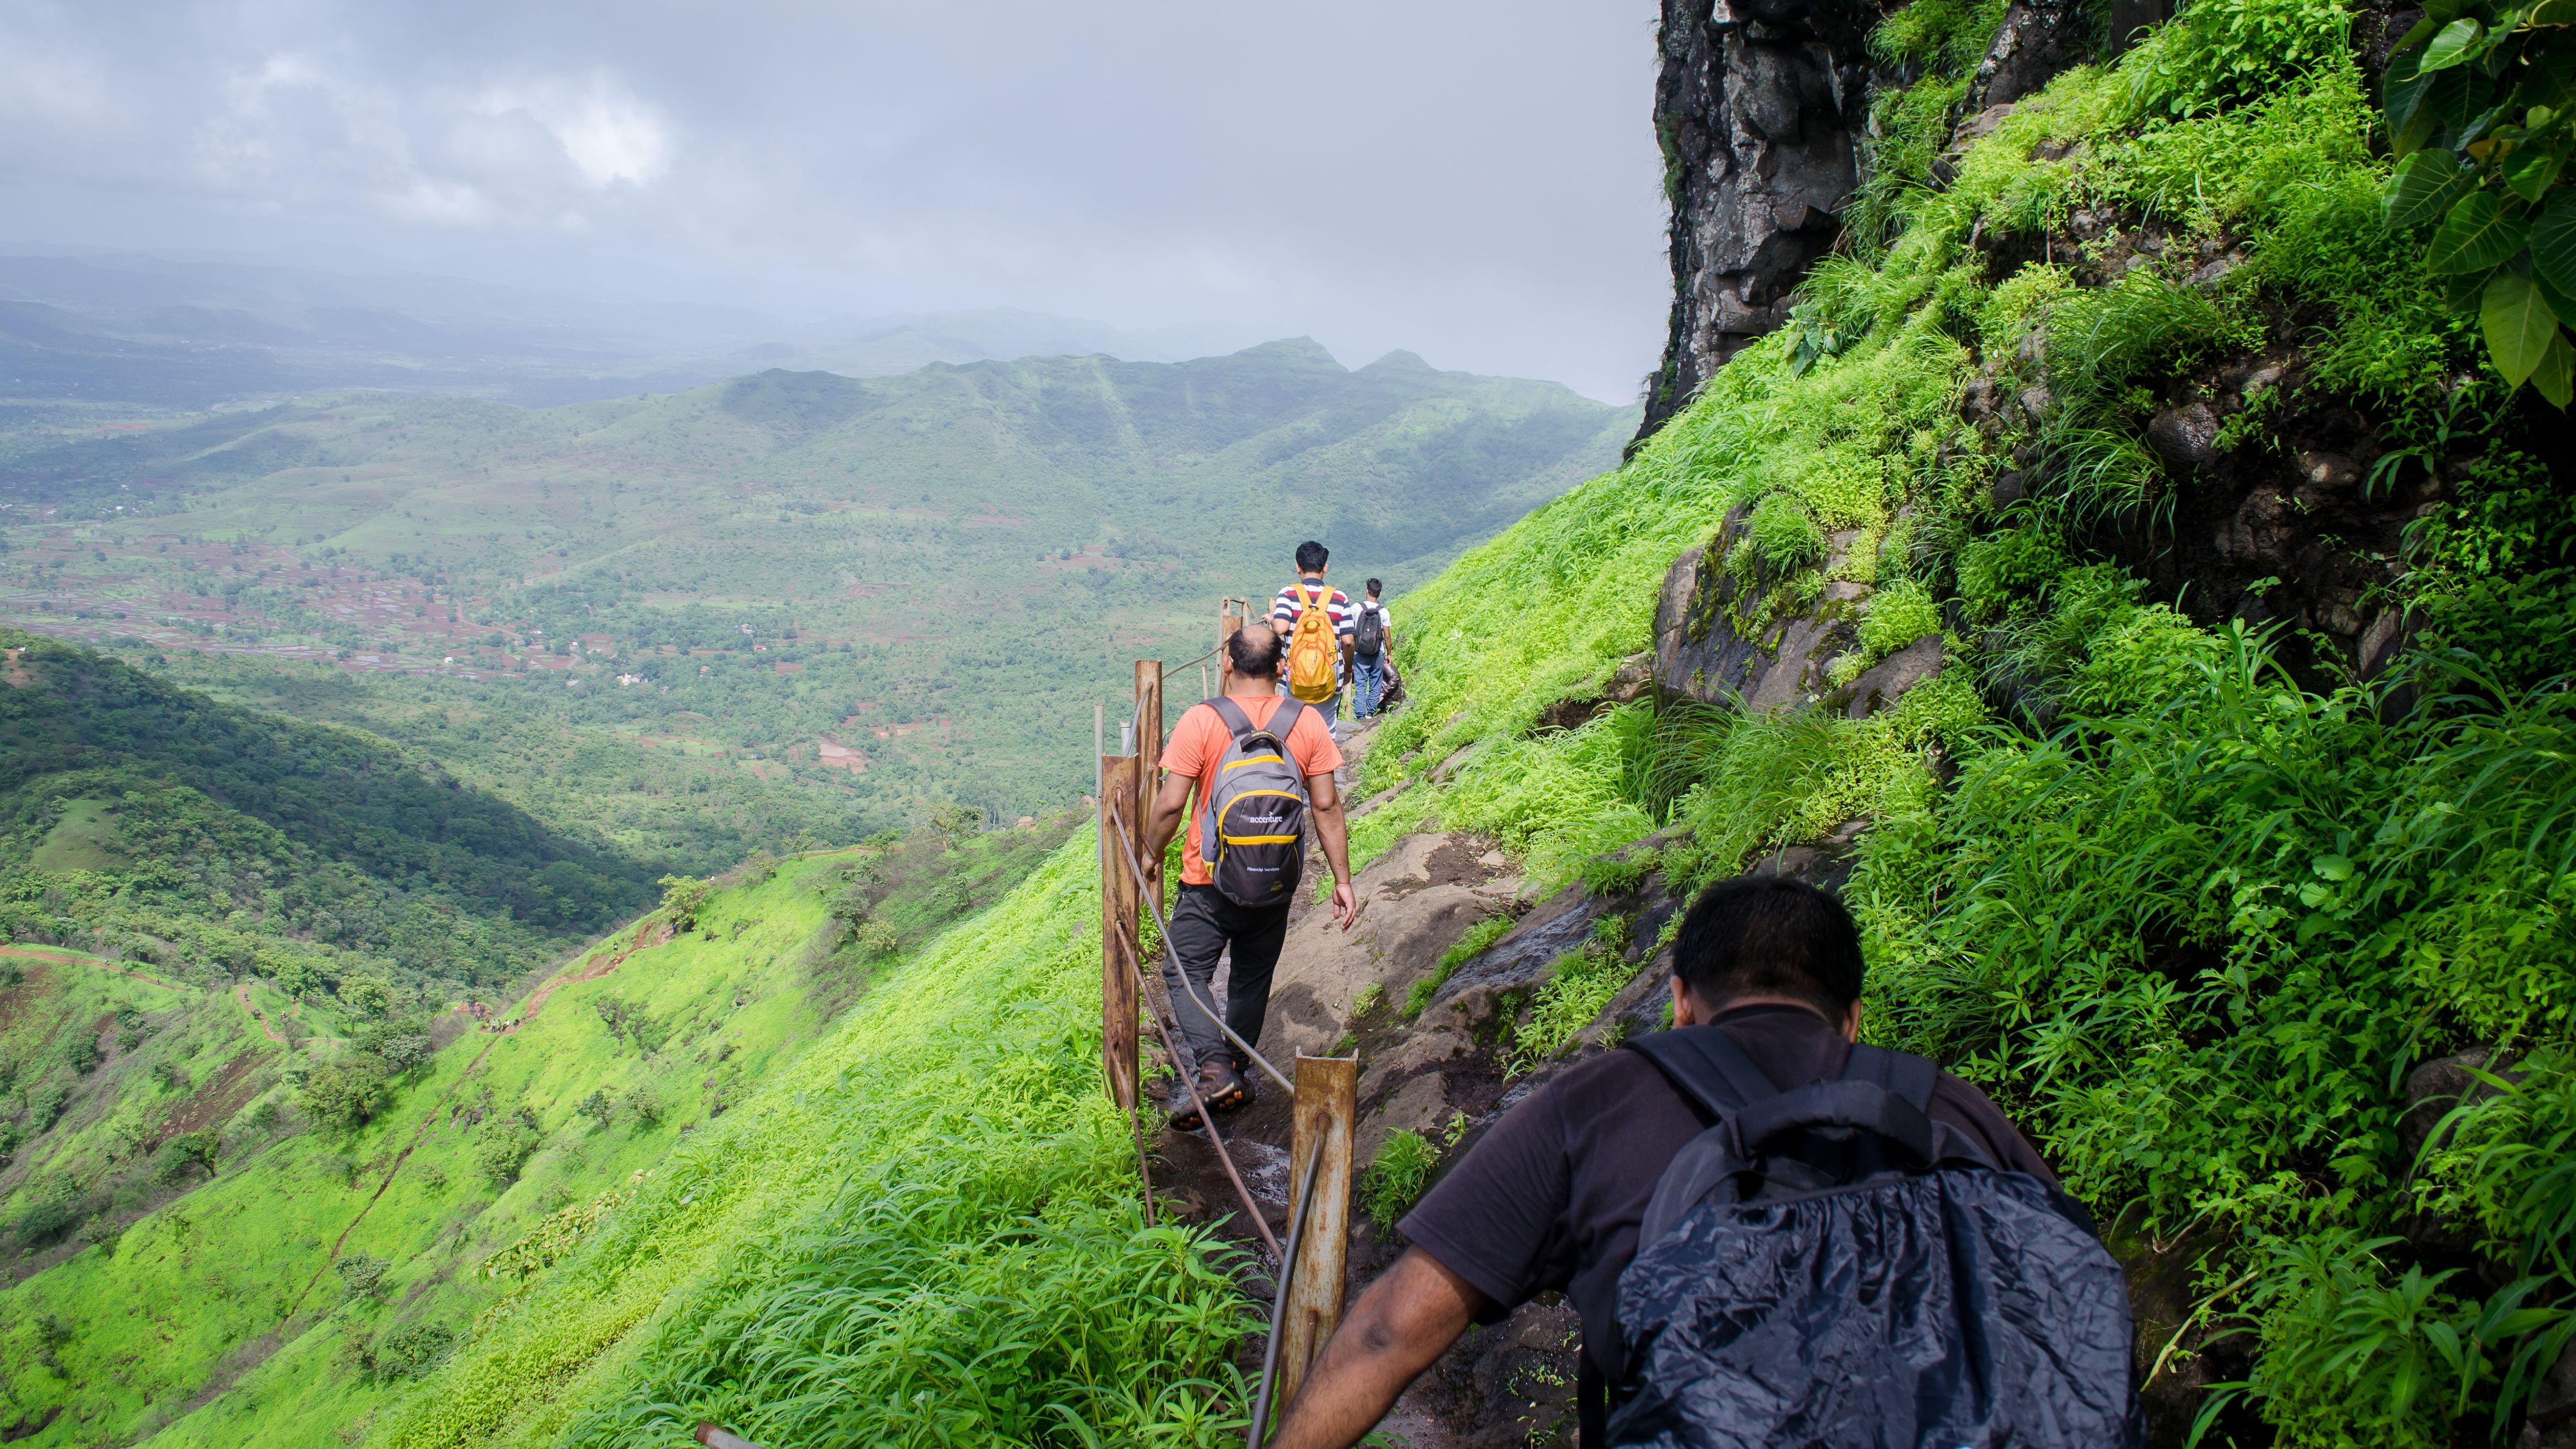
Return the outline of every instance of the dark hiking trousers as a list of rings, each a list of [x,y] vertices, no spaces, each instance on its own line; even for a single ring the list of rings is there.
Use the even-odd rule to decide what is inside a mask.
[[[1179,1023],[1182,1049],[1192,1060],[1178,1065],[1186,1072],[1230,1050],[1230,1044],[1197,1001],[1202,997],[1224,1011],[1226,1024],[1246,1042],[1258,1043],[1264,1023],[1273,972],[1284,942],[1290,905],[1247,908],[1227,899],[1212,885],[1182,884],[1168,922],[1173,952],[1163,960],[1163,975]],[[1222,1001],[1217,1000],[1211,982],[1220,958],[1232,946],[1228,988]],[[1175,954],[1196,990],[1196,996],[1179,980],[1171,959]]]

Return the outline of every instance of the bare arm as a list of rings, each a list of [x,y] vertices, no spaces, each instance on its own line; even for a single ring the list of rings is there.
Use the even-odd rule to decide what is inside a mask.
[[[1412,1248],[1367,1289],[1325,1347],[1289,1409],[1270,1449],[1348,1449],[1377,1424],[1405,1387],[1464,1331],[1477,1311],[1489,1303],[1485,1295],[1419,1248]]]
[[[1145,827],[1145,850],[1142,864],[1149,884],[1158,880],[1167,849],[1181,823],[1194,778],[1173,772],[1167,774],[1155,796]]]
[[[1333,916],[1347,931],[1356,919],[1356,902],[1348,856],[1348,825],[1332,772],[1306,776],[1315,831],[1336,881],[1332,897]]]

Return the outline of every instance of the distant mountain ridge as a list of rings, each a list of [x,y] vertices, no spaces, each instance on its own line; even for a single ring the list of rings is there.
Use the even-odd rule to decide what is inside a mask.
[[[744,768],[836,802],[829,816],[899,823],[924,802],[962,798],[1010,818],[1061,803],[1088,780],[1089,701],[1101,678],[1134,658],[1199,656],[1218,596],[1261,596],[1285,582],[1298,541],[1324,539],[1348,587],[1375,574],[1399,591],[1530,509],[1611,466],[1636,417],[1549,383],[1441,371],[1402,351],[1349,370],[1311,338],[1171,364],[1086,356],[939,363],[891,378],[773,369],[670,396],[630,396],[534,411],[480,399],[346,394],[25,448],[0,467],[13,503],[7,612],[25,627],[77,637],[345,664],[390,675],[413,670],[483,691],[542,673],[555,687],[513,697],[640,749],[745,751]]]
[[[1101,353],[1133,361],[1175,361],[1233,351],[1258,339],[1242,326],[1200,325],[1131,330],[1100,321],[997,308],[794,321],[750,309],[671,301],[612,301],[442,277],[132,255],[0,256],[0,397],[194,407],[351,387],[484,395],[535,407],[643,392],[681,391],[770,365],[869,376],[907,372],[930,363]]]

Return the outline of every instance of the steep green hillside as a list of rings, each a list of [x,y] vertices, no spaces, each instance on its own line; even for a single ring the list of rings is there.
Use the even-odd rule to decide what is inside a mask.
[[[1062,829],[1013,831],[753,865],[728,886],[620,928],[489,1021],[392,1002],[304,1006],[259,979],[199,988],[136,979],[97,959],[20,947],[0,959],[0,1059],[15,1067],[17,1101],[51,1113],[0,1176],[0,1238],[26,1252],[0,1304],[0,1378],[10,1386],[1,1431],[35,1444],[131,1442],[306,1444],[354,1434],[452,1352],[524,1318],[547,1266],[668,1196],[691,1197],[691,1163],[720,1162],[757,1115],[805,1090],[803,1059],[929,976],[904,962],[951,921],[1000,897],[1048,856]]]
[[[499,797],[460,784],[432,758],[408,755],[378,738],[228,705],[91,652],[7,630],[8,675],[0,695],[0,929],[13,941],[45,941],[133,957],[198,981],[258,970],[298,991],[356,974],[463,985],[501,983],[651,897],[651,867],[550,827]]]
[[[1361,824],[1362,854],[1423,821],[1494,832],[1546,878],[1624,889],[1655,867],[1685,886],[1863,820],[1853,897],[1870,932],[1872,1035],[1935,1055],[2003,1100],[2117,1237],[2137,1279],[2186,1285],[2150,1395],[2183,1393],[2161,1433],[2215,1419],[2236,1442],[2438,1444],[2505,1434],[2576,1325],[2576,1219],[2566,1209],[2575,894],[2576,720],[2566,688],[2576,510],[2560,416],[2488,371],[2467,318],[2424,281],[2416,238],[2381,225],[2382,157],[2343,8],[2302,0],[2212,0],[2108,68],[2077,67],[1930,166],[1992,14],[1913,6],[1879,34],[1888,56],[1927,66],[1926,90],[1880,97],[1887,166],[1866,194],[1885,230],[1819,267],[1785,336],[1740,355],[1630,465],[1545,507],[1398,604],[1415,699],[1370,752],[1362,794],[1400,784],[1472,747],[1451,781],[1409,791]],[[1677,554],[1704,543],[1665,653],[1713,639],[1849,638],[1818,670],[1819,709],[1575,708],[1656,639],[1660,585]],[[2425,1146],[2444,1109],[2409,1073],[2463,1049],[2515,1073]],[[1929,638],[1940,672],[1881,713],[1832,695],[1885,657]],[[1621,984],[1563,972],[1537,1010],[1581,1022]],[[2326,537],[2245,531],[2268,497]],[[2360,523],[2389,498],[2409,511],[2397,553]],[[2365,610],[2421,633],[2394,668]],[[2355,555],[2382,580],[2355,602],[2331,591]],[[1650,853],[1598,856],[1662,827]],[[2214,437],[2169,431],[2201,415]]]
[[[893,379],[773,371],[682,394],[532,411],[478,402],[359,395],[121,432],[19,453],[7,466],[17,499],[0,609],[46,632],[297,661],[333,659],[354,670],[526,684],[519,705],[630,748],[722,752],[793,778],[815,819],[866,809],[880,826],[960,798],[1008,818],[1068,801],[1087,777],[1089,707],[1101,670],[1153,651],[1177,660],[1201,653],[1212,597],[1276,589],[1301,538],[1330,540],[1341,575],[1409,580],[1612,461],[1634,418],[1553,385],[1439,372],[1402,353],[1353,372],[1301,339],[1176,365],[1072,357],[934,367]]]

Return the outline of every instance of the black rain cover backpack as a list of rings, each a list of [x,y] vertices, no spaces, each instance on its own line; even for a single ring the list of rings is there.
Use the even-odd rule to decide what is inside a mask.
[[[1382,653],[1384,640],[1384,617],[1381,607],[1373,601],[1361,606],[1355,628],[1354,651],[1357,657],[1374,660]]]
[[[1938,1069],[1921,1057],[1856,1044],[1841,1080],[1781,1091],[1719,1028],[1705,1026],[1653,1033],[1630,1043],[1717,1123],[1684,1147],[1659,1180],[1617,1295],[1626,1400],[1606,1422],[1609,1445],[1704,1449],[2134,1449],[2144,1443],[2144,1421],[2133,1386],[2133,1335],[2123,1276],[2077,1206],[2034,1176],[1997,1169],[1971,1141],[1926,1115]],[[1585,1419],[1600,1411],[1587,1393]]]

